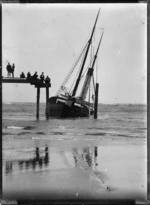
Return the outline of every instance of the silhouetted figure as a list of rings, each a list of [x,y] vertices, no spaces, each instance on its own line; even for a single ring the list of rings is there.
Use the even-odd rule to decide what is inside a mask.
[[[23,72],[20,74],[20,78],[25,78],[25,74]]]
[[[38,77],[38,75],[36,71],[33,76],[32,75],[33,79],[37,79]]]
[[[14,75],[15,65],[14,62],[11,68],[12,78],[14,78]]]
[[[41,73],[40,77],[42,84],[44,82],[44,78],[45,78],[43,71],[42,74]]]
[[[6,67],[7,73],[7,77],[10,77],[11,75],[11,66],[9,62]]]
[[[31,77],[31,75],[29,71],[27,74],[27,79],[30,79]]]
[[[48,84],[50,83],[50,78],[47,76],[45,80],[45,83]]]

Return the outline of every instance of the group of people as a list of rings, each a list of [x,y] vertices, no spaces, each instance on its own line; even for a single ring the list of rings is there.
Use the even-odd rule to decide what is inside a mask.
[[[46,82],[44,83],[49,84],[51,80],[50,79],[48,75],[45,79],[44,72],[42,72],[42,75],[41,73],[40,78],[38,78],[38,76],[37,72],[33,73],[35,74],[33,75],[32,76],[30,72],[27,73],[27,77],[26,77],[24,73],[23,72],[20,74],[20,78],[28,78],[26,79],[28,80],[32,80],[32,79],[36,80],[36,79],[40,79],[42,83]]]
[[[51,80],[49,77],[48,75],[45,79],[44,73],[43,71],[39,78],[38,77],[38,76],[37,72],[33,73],[35,74],[33,75],[32,76],[30,72],[27,73],[27,78],[24,73],[23,71],[20,75],[21,76],[19,77],[24,79],[25,78],[29,80],[30,78],[30,80],[35,79],[36,81],[36,79],[40,79],[42,83],[44,83],[49,84]],[[11,73],[12,74],[12,78],[14,78],[14,74],[15,66],[14,62],[11,66],[10,64],[9,61],[6,67],[7,73],[7,77],[11,77]]]
[[[8,61],[8,63],[6,67],[7,73],[7,77],[11,77],[11,74],[13,79],[14,77],[15,64],[13,62],[12,66]]]

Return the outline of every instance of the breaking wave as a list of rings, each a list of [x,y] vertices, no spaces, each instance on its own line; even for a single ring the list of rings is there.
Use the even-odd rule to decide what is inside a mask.
[[[26,127],[20,126],[7,126],[8,129],[18,129],[27,130],[31,130],[35,128],[31,126],[24,126]]]

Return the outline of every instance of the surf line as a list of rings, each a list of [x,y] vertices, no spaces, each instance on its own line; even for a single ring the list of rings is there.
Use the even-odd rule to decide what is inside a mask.
[[[7,126],[8,129],[24,129],[24,127],[20,126]]]
[[[72,154],[76,157],[78,161],[78,165],[82,167],[83,169],[88,171],[88,173],[92,175],[98,179],[106,190],[109,191],[111,191],[110,187],[103,182],[105,181],[101,181],[103,180],[99,178],[101,177],[99,177],[95,174],[93,169],[90,169],[92,168],[88,166],[86,162],[82,159],[81,155],[78,153],[76,149],[73,149]]]

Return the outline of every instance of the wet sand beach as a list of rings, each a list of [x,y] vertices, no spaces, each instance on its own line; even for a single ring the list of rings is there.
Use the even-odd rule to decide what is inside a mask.
[[[49,147],[47,161],[46,160],[45,148],[41,146],[39,159],[35,162],[36,155],[31,159],[24,159],[13,161],[12,166],[12,170],[7,169],[7,175],[5,169],[4,186],[4,196],[7,198],[18,199],[16,198],[38,199],[36,198],[45,199],[109,199],[114,198],[129,199],[140,199],[138,200],[146,199],[147,180],[146,157],[146,143],[137,142],[131,144],[128,142],[107,142],[107,140],[101,143],[90,141],[85,145],[85,141],[77,141],[72,143],[71,141],[65,142],[54,143]],[[10,165],[7,161],[8,168]],[[39,163],[41,158],[41,164]]]
[[[142,200],[146,199],[147,191],[147,152],[146,129],[146,111],[144,106],[133,106],[126,105],[110,106],[100,105],[98,119],[77,119],[63,120],[53,119],[45,120],[43,115],[39,121],[34,120],[31,110],[31,105],[16,105],[16,109],[13,105],[4,105],[6,106],[3,118],[3,197],[7,199],[60,199],[83,199],[87,200],[94,199],[133,199]],[[23,113],[21,106],[23,106],[25,115]]]

